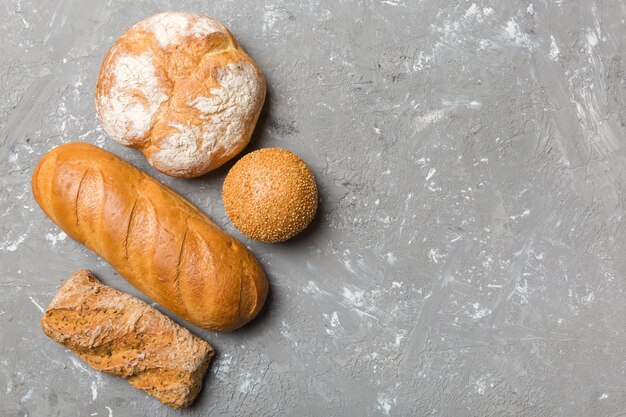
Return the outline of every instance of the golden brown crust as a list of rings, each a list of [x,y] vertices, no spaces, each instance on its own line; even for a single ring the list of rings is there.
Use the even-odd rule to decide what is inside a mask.
[[[225,209],[232,223],[244,234],[259,241],[272,243],[284,241],[296,235],[306,228],[314,217],[317,208],[318,198],[317,186],[313,174],[301,158],[288,150],[276,148],[266,148],[248,154],[239,160],[230,170],[225,180],[222,193]]]
[[[268,286],[265,274],[256,260],[245,247],[216,225],[193,205],[174,192],[143,172],[114,155],[95,146],[83,143],[69,143],[51,150],[40,161],[33,175],[32,185],[34,197],[46,215],[70,236],[103,257],[129,282],[159,304],[186,320],[207,330],[222,331],[238,328],[256,316],[265,302]]]
[[[167,405],[177,408],[189,406],[197,396],[202,386],[203,378],[214,352],[210,345],[141,300],[102,284],[87,270],[80,270],[70,277],[61,287],[50,304],[41,320],[41,327],[47,336],[70,349],[94,369],[128,379],[130,384],[145,391]]]
[[[96,108],[105,131],[115,140],[127,146],[139,149],[156,169],[166,174],[179,177],[196,177],[217,168],[239,153],[249,142],[265,98],[266,88],[264,77],[256,64],[242,49],[228,29],[221,23],[206,16],[184,13],[161,13],[145,19],[133,26],[116,41],[103,60],[96,88]]]

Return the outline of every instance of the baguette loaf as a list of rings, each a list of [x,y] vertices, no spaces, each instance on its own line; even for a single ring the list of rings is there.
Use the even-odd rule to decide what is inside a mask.
[[[46,335],[75,352],[81,359],[97,370],[128,379],[129,383],[155,397],[160,401],[175,408],[186,407],[192,403],[201,389],[203,377],[214,352],[211,346],[139,299],[102,284],[87,270],[80,270],[70,277],[58,291],[41,320],[42,329]]]
[[[32,186],[34,197],[46,215],[71,237],[91,249],[106,260],[129,282],[159,304],[186,320],[207,330],[222,331],[238,328],[256,316],[265,302],[268,286],[265,274],[256,260],[245,247],[216,225],[194,206],[173,191],[138,169],[114,155],[95,146],[83,143],[69,143],[51,150],[40,161],[33,174]]]

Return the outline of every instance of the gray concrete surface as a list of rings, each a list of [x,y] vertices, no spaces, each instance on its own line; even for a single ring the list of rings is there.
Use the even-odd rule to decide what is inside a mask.
[[[617,416],[626,414],[626,229],[625,225],[626,157],[626,4],[620,0],[451,1],[447,0],[317,1],[58,1],[0,0],[0,400],[0,416],[409,416]],[[250,247],[270,274],[271,296],[262,317],[240,331],[223,335],[192,329],[215,345],[219,353],[194,408],[174,412],[121,380],[94,372],[42,334],[37,321],[61,282],[77,269],[87,267],[116,288],[141,296],[103,261],[61,233],[37,208],[30,191],[29,178],[38,158],[55,145],[77,140],[95,143],[126,158],[183,194]],[[311,165],[319,182],[322,200],[318,219],[308,232],[290,242],[271,246],[247,240],[234,230],[224,213],[220,192],[226,168],[198,180],[177,180],[155,173],[139,154],[107,139],[96,118],[93,95],[99,63],[112,43],[130,24],[165,9],[205,13],[225,22],[267,75],[269,97],[250,149],[276,145],[300,153]]]

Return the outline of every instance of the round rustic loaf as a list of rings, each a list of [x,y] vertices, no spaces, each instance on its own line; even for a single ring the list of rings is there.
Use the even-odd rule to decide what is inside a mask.
[[[314,218],[318,202],[318,195],[316,183],[313,174],[301,158],[288,150],[277,148],[265,148],[248,154],[242,158],[231,168],[225,180],[222,193],[225,210],[233,224],[244,234],[256,240],[271,243],[281,242],[291,238],[305,229]]]
[[[244,52],[228,29],[221,23],[209,17],[183,13],[162,13],[150,17],[134,25],[118,39],[105,57],[100,71],[96,89],[96,106],[104,131],[117,142],[141,150],[153,167],[166,174],[178,177],[196,177],[217,168],[239,153],[249,142],[265,98],[266,86],[261,72],[253,60]]]

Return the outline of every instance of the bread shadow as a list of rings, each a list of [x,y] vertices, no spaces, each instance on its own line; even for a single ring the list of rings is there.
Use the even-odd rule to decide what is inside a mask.
[[[203,385],[195,401],[188,407],[182,410],[194,414],[198,410],[206,410],[209,405],[213,403],[215,398],[211,386],[216,384],[214,375],[212,375],[212,368],[217,365],[215,364],[221,353],[215,346],[215,344],[211,343],[214,349],[214,355],[207,368],[203,381]],[[265,318],[269,316],[270,312],[270,306],[272,303],[272,292],[268,288],[268,295],[263,307],[257,316],[252,321],[240,328],[227,333],[231,335],[242,335],[245,331],[245,334],[250,335],[255,333],[259,334],[266,331],[262,326],[262,322],[265,322]],[[201,334],[203,340],[210,340],[212,332],[202,331],[197,334]],[[221,341],[227,345],[229,343]]]
[[[262,246],[262,252],[270,252],[273,247],[278,247],[284,252],[302,250],[311,246],[315,246],[316,241],[327,231],[324,209],[324,199],[320,199],[316,213],[314,218],[304,231],[292,238],[284,242],[272,244],[255,242],[257,247]],[[280,304],[280,300],[277,299],[278,294],[272,291],[272,279],[270,274],[266,271],[268,282],[268,294],[264,305],[258,315],[252,321],[230,333],[250,336],[258,334],[267,330],[268,325],[271,326],[272,314],[274,304]],[[253,241],[248,238],[247,247]]]

